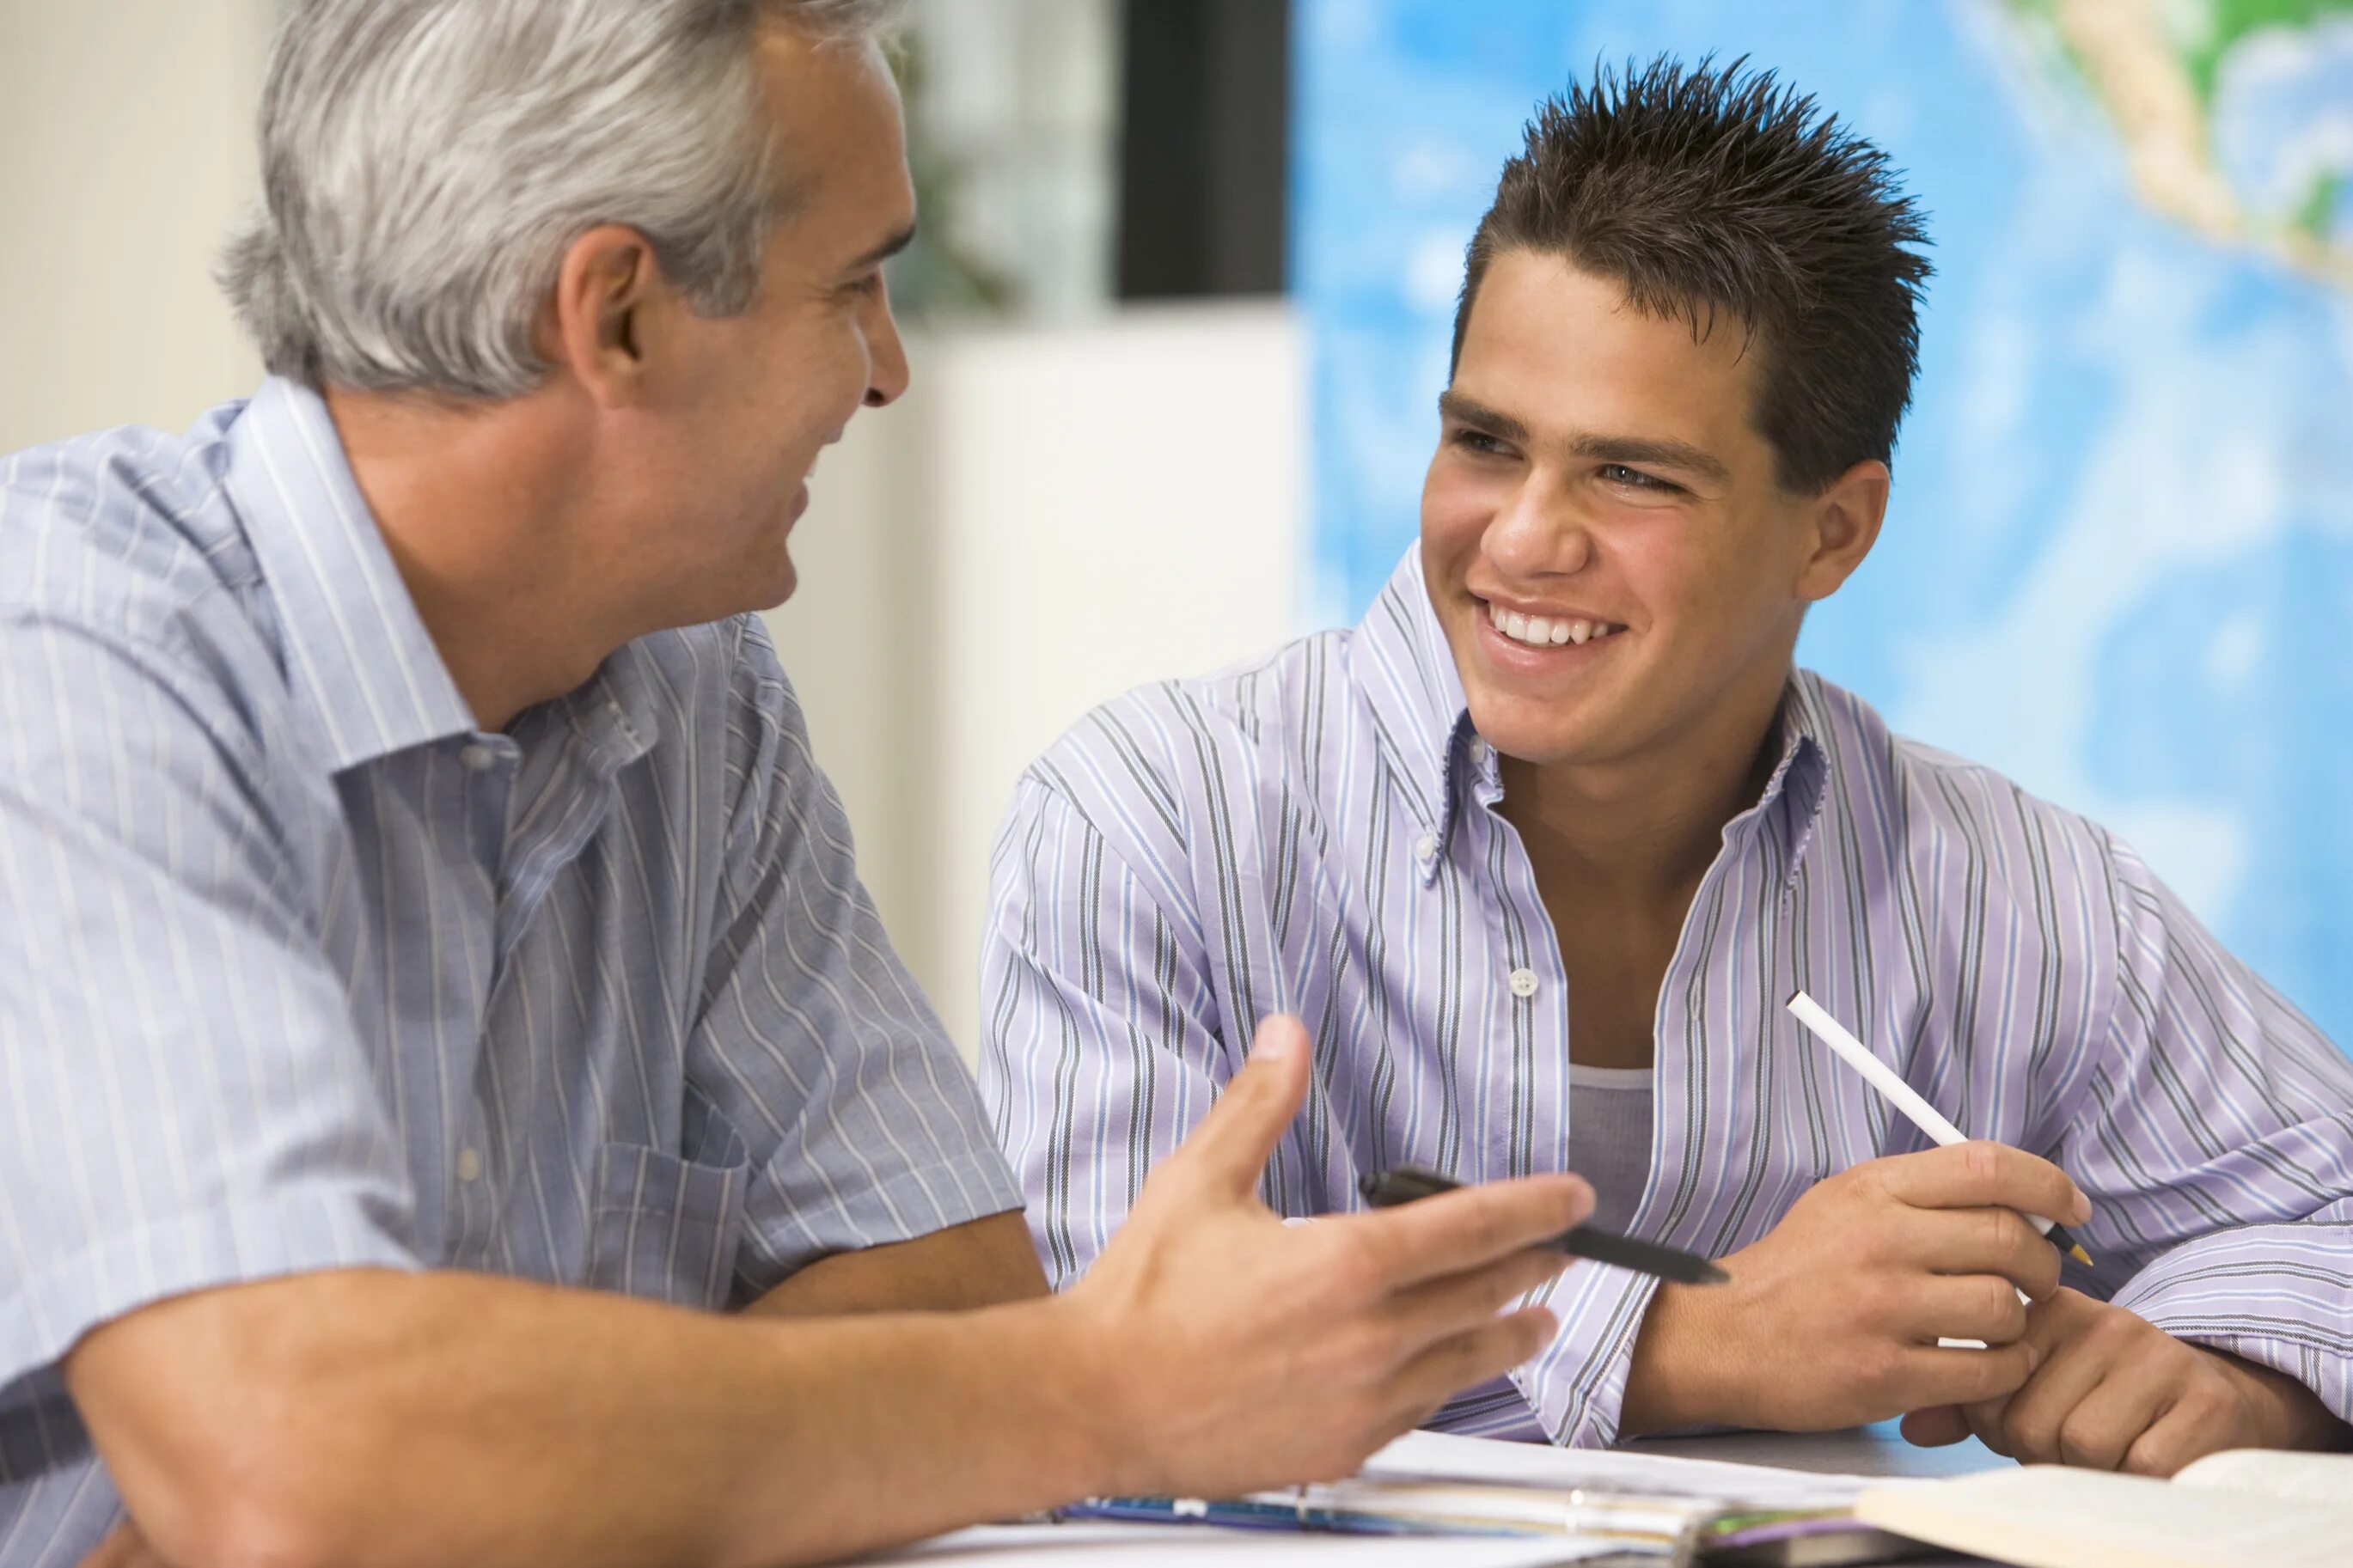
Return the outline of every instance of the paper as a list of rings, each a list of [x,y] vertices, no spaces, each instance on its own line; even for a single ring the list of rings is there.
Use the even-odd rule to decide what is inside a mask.
[[[1377,1452],[1361,1474],[1366,1480],[1422,1479],[1572,1489],[1787,1510],[1843,1507],[1869,1483],[1866,1478],[1622,1450],[1575,1449],[1416,1431]]]
[[[2353,1509],[2201,1489],[2135,1476],[2038,1466],[1941,1481],[1882,1484],[1857,1499],[1857,1517],[1899,1534],[2032,1568],[2344,1568],[2353,1535]]]
[[[956,1532],[869,1560],[876,1563],[966,1565],[970,1568],[1187,1568],[1197,1563],[1219,1568],[1536,1568],[1625,1559],[1620,1543],[1551,1538],[1375,1537],[1222,1529],[1214,1526],[1071,1523],[1056,1525],[986,1526]]]

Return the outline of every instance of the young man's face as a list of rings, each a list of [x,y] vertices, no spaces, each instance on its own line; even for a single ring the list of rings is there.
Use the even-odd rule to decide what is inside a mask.
[[[1740,324],[1724,316],[1697,342],[1686,319],[1649,317],[1627,304],[1621,287],[1557,258],[1513,249],[1493,258],[1473,304],[1423,491],[1421,544],[1430,593],[1451,645],[1477,731],[1505,755],[1541,764],[1594,765],[1677,753],[1697,734],[1749,722],[1778,699],[1807,598],[1820,596],[1817,498],[1787,495],[1775,481],[1773,451],[1750,423],[1757,358]]]

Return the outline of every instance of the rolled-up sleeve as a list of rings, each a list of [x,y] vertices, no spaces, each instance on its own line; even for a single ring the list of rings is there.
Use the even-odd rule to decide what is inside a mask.
[[[2353,1065],[2306,1018],[2222,949],[2128,847],[2114,848],[2121,966],[2104,1058],[2094,1072],[2061,1160],[2093,1201],[2093,1221],[2076,1229],[2122,1304],[2169,1332],[2269,1366],[2304,1382],[2341,1418],[2353,1421]]]
[[[748,1144],[752,1170],[733,1298],[748,1301],[818,1257],[902,1240],[1020,1206],[1020,1194],[982,1118],[971,1077],[933,1009],[896,954],[856,870],[849,826],[837,793],[813,757],[801,711],[762,629],[746,618],[737,661],[742,697],[731,723],[734,798],[727,833],[728,877],[701,1008],[688,1047],[689,1092],[702,1095]]]
[[[319,951],[311,887],[238,704],[206,684],[195,651],[23,609],[0,615],[0,1408],[16,1401],[89,1330],[155,1300],[265,1276],[338,1267],[413,1267],[410,1186],[372,1076],[354,1038],[346,996]]]

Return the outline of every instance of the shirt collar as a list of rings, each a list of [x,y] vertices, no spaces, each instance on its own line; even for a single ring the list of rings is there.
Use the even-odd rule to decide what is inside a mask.
[[[227,431],[227,480],[279,617],[290,681],[315,720],[335,773],[434,740],[474,732],[474,719],[424,626],[356,484],[324,403],[314,391],[274,376],[264,383]]]
[[[1351,669],[1368,702],[1380,751],[1421,824],[1442,847],[1457,814],[1461,773],[1454,763],[1471,738],[1467,700],[1451,652],[1429,598],[1418,546],[1409,550],[1361,622],[1351,643]],[[1435,870],[1436,856],[1421,856],[1425,873]]]
[[[1493,752],[1476,743],[1457,666],[1429,596],[1418,546],[1409,550],[1352,638],[1352,671],[1369,705],[1380,748],[1437,851],[1419,858],[1424,880],[1435,877],[1467,788],[1496,767]],[[1750,820],[1757,822],[1784,886],[1792,879],[1819,819],[1827,790],[1831,730],[1819,678],[1799,669],[1785,689],[1772,734],[1778,757],[1756,805],[1726,826],[1727,841]]]

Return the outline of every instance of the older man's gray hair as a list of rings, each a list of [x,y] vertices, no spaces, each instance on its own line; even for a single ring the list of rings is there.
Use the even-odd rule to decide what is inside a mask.
[[[891,25],[896,0],[299,0],[280,27],[259,118],[265,199],[229,238],[220,279],[272,372],[311,383],[503,399],[530,391],[546,374],[532,331],[571,242],[607,222],[638,229],[694,310],[713,317],[744,310],[758,289],[764,244],[796,172],[778,166],[761,101],[753,42],[761,25],[776,23],[823,42],[871,40]]]

